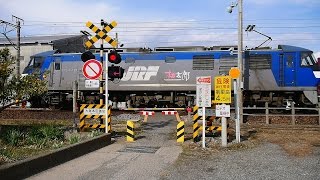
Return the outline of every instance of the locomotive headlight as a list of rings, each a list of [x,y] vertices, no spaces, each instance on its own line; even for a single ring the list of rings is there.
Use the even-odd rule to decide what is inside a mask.
[[[46,74],[43,74],[42,78],[43,76],[43,79],[46,79],[47,78]]]

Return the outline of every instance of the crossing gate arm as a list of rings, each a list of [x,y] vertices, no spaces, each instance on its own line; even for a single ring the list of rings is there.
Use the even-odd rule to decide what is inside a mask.
[[[153,111],[140,111],[140,114],[143,115],[144,115],[144,119],[143,122],[147,122],[148,116],[151,116],[149,115],[154,116],[155,112]]]
[[[165,115],[175,115],[177,121],[180,122],[181,122],[181,119],[179,113],[176,111],[162,111],[162,114]]]

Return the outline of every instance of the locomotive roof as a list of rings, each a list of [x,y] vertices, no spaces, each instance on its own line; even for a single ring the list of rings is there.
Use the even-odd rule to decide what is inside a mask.
[[[222,49],[218,50],[219,49],[211,49],[201,50],[197,50],[193,49],[196,47],[190,47],[190,50],[189,50],[185,47],[183,47],[183,48],[177,51],[143,51],[131,51],[127,52],[127,51],[122,52],[127,54],[140,53],[146,53],[146,54],[155,52],[160,53],[169,53],[173,52],[177,53],[190,52],[199,52],[214,51],[218,52],[229,51],[231,50]],[[278,45],[278,48],[276,49],[266,48],[252,49],[249,51],[279,51],[290,52],[303,51],[307,52],[311,51],[311,50],[304,48],[295,46],[287,45]],[[48,51],[40,53],[33,55],[34,56],[46,56],[53,55],[58,53],[61,54],[71,54],[69,53],[61,53],[57,50],[52,50],[54,51]],[[197,46],[197,48],[202,48],[201,46]],[[74,54],[82,54],[80,53],[71,53]],[[163,46],[162,48],[164,48]],[[171,46],[170,48],[172,48]]]
[[[304,48],[295,46],[287,45],[280,45],[279,44],[278,49],[280,49],[286,52],[303,51],[311,51],[311,50]]]

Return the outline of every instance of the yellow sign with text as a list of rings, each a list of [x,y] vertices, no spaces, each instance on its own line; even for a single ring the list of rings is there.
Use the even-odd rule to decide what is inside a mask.
[[[232,82],[231,80],[231,76],[217,76],[215,77],[214,88],[214,102],[217,103],[231,103],[231,86]]]

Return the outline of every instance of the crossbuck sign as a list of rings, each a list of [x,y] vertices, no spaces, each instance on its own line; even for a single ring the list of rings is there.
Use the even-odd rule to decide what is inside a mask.
[[[96,35],[86,42],[85,45],[89,48],[96,42],[100,39],[104,39],[105,40],[111,45],[114,47],[118,46],[117,45],[117,41],[113,39],[109,36],[106,34],[109,32],[115,27],[117,26],[116,20],[106,26],[105,28],[101,30],[91,22],[89,20],[86,24],[86,26],[92,30],[92,31],[96,33]]]

